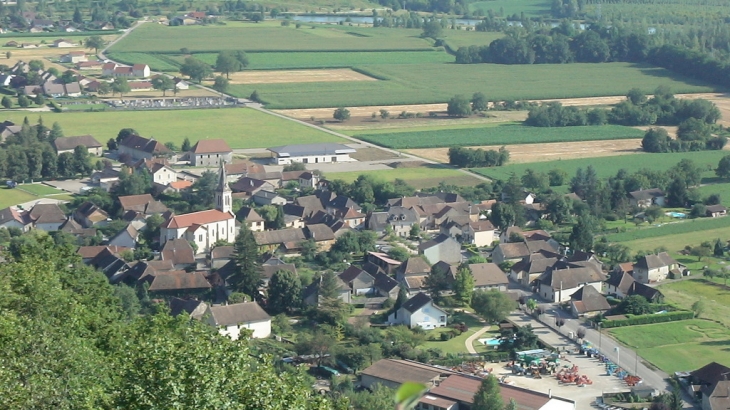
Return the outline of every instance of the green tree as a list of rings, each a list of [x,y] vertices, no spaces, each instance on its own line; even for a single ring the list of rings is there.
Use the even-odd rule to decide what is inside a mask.
[[[549,186],[560,186],[564,185],[568,177],[567,173],[564,170],[555,168],[548,172],[549,182]]]
[[[579,216],[577,223],[573,227],[569,239],[571,248],[575,250],[591,251],[593,247],[593,242],[595,227],[595,220],[588,214]]]
[[[137,136],[139,135],[137,131],[131,128],[124,128],[119,131],[117,136],[116,139],[117,142],[120,142],[130,136]]]
[[[508,204],[500,202],[496,202],[492,207],[489,217],[490,220],[495,227],[502,231],[514,225],[516,218],[514,208]]]
[[[419,238],[421,232],[420,225],[416,223],[417,224],[413,224],[409,232],[409,235],[410,239],[414,239],[414,240]]]
[[[84,44],[87,49],[94,49],[96,55],[97,54],[98,54],[99,49],[103,48],[106,44],[106,42],[102,37],[98,36],[92,36],[90,37],[85,39]]]
[[[333,114],[333,118],[341,122],[343,122],[349,119],[350,117],[350,112],[347,108],[341,107],[335,110]]]
[[[106,95],[112,92],[112,87],[109,83],[105,82],[101,82],[98,87],[97,90],[97,94],[100,95]]]
[[[331,271],[325,271],[320,278],[319,293],[319,297],[325,299],[337,299],[339,292],[339,286],[336,274]]]
[[[18,98],[18,105],[23,108],[25,108],[29,106],[30,104],[30,100],[24,95],[20,95]]]
[[[91,163],[91,157],[86,146],[80,145],[74,148],[73,158],[74,164],[75,173],[80,174],[83,176],[90,176],[93,171],[93,167]]]
[[[180,68],[180,73],[187,76],[192,80],[198,83],[201,83],[203,79],[208,78],[213,72],[210,66],[202,61],[198,60],[193,57],[186,57],[183,63]]]
[[[117,196],[138,195],[148,193],[151,191],[152,185],[152,177],[146,169],[141,172],[130,172],[127,167],[123,167],[120,176],[118,184],[114,188],[114,192]]]
[[[473,94],[471,101],[471,107],[473,112],[480,112],[488,110],[488,101],[485,95],[481,91]]]
[[[256,90],[254,90],[249,97],[249,101],[250,100],[257,103],[261,103],[261,101],[259,95]]]
[[[449,289],[451,280],[449,271],[445,268],[441,268],[440,265],[433,265],[430,274],[426,276],[424,283],[424,287],[427,293],[435,300],[439,300],[441,292]]]
[[[499,382],[494,374],[491,374],[485,378],[483,378],[479,389],[474,397],[474,403],[472,407],[473,410],[500,410],[505,406],[501,396]]]
[[[474,277],[468,266],[463,266],[458,269],[454,282],[453,287],[456,299],[464,305],[469,306],[472,298],[474,287]]]
[[[715,168],[715,173],[718,177],[723,178],[730,178],[730,155],[727,155],[720,159],[720,160],[716,169]]]
[[[705,309],[705,304],[704,300],[700,299],[693,303],[693,304],[691,308],[694,313],[696,318],[700,317],[704,311]]]
[[[619,304],[617,309],[625,314],[640,315],[647,314],[652,312],[652,308],[648,300],[644,297],[640,295],[632,295],[625,298]]]
[[[221,93],[225,93],[227,90],[229,86],[229,82],[226,78],[221,76],[217,76],[214,80],[214,83],[212,87],[215,90]]]
[[[191,149],[191,143],[188,137],[185,137],[183,142],[181,146],[181,151],[184,152],[189,152]]]
[[[447,108],[447,115],[451,117],[467,117],[471,115],[472,111],[471,104],[468,98],[462,95],[458,95],[451,98],[448,103]]]
[[[134,289],[124,284],[119,284],[114,286],[114,295],[120,300],[123,311],[128,319],[133,319],[138,316],[141,310],[141,304]]]
[[[262,282],[262,274],[259,268],[259,259],[258,246],[252,233],[246,224],[241,224],[240,231],[234,244],[234,255],[233,259],[236,265],[235,272],[229,277],[229,282],[235,291],[239,291],[248,295],[255,299],[259,299],[260,295],[258,290]]]
[[[493,289],[488,291],[477,291],[473,293],[471,305],[475,312],[489,323],[494,323],[502,320],[517,307],[515,302],[505,294]]]
[[[242,67],[240,61],[236,57],[233,51],[225,50],[219,53],[216,59],[215,70],[225,75],[228,80],[230,72],[235,72],[240,71]]]
[[[151,81],[152,85],[154,89],[158,90],[163,92],[163,97],[166,96],[166,92],[173,89],[175,86],[174,80],[165,75],[159,75]]]
[[[74,23],[78,24],[82,24],[83,23],[83,19],[79,8],[77,7],[75,7],[73,17],[72,19]]]
[[[12,108],[13,104],[12,100],[8,96],[4,96],[0,102],[0,103],[3,107],[7,109]]]
[[[113,93],[119,93],[121,98],[125,94],[130,92],[131,88],[128,81],[125,77],[116,77],[113,81],[111,87]]]
[[[435,20],[431,20],[423,24],[423,30],[422,37],[427,38],[431,38],[435,40],[443,36],[443,29],[439,21]]]
[[[400,246],[393,246],[387,253],[389,257],[398,261],[403,262],[407,260],[410,256],[410,254],[407,249],[404,248]]]
[[[294,349],[300,354],[309,354],[317,356],[317,365],[321,367],[324,360],[326,360],[325,356],[329,354],[331,350],[335,347],[337,340],[329,334],[321,330],[318,330],[311,334],[301,334]]]
[[[268,292],[268,310],[275,314],[285,312],[290,312],[300,307],[301,303],[301,297],[302,287],[299,277],[293,272],[285,270],[278,270],[272,277],[269,283]]]
[[[724,246],[722,241],[718,238],[715,242],[714,244],[713,255],[716,257],[723,257],[724,255]]]

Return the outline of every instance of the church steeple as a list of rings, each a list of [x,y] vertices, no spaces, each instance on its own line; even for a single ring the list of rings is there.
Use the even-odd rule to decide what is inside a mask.
[[[227,182],[227,177],[225,169],[225,165],[224,160],[220,162],[219,178],[218,185],[216,191],[216,209],[217,209],[223,212],[232,212],[232,192]]]

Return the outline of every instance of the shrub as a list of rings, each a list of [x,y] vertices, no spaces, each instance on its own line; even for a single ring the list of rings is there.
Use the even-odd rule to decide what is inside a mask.
[[[651,324],[690,319],[694,318],[694,312],[690,311],[677,311],[661,314],[652,314],[632,316],[626,319],[614,320],[605,320],[601,323],[603,328],[608,328],[629,326],[636,325]]]

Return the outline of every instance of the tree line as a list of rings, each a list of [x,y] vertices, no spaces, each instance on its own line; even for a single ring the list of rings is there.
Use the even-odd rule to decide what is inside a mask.
[[[462,168],[481,167],[488,167],[501,166],[507,163],[509,159],[509,152],[504,146],[497,150],[484,150],[480,148],[475,149],[460,147],[453,147],[448,150],[449,164]]]

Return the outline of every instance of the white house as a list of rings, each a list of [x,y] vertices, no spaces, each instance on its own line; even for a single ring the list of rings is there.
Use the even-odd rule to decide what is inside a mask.
[[[113,236],[109,241],[108,245],[120,246],[130,248],[135,248],[139,234],[137,229],[130,223],[123,229]]]
[[[491,222],[487,220],[480,220],[478,221],[473,221],[463,227],[463,238],[464,242],[473,244],[479,247],[490,247],[494,241],[495,233],[495,228]]]
[[[148,65],[144,64],[135,64],[132,66],[122,66],[115,63],[107,63],[102,66],[102,76],[111,77],[134,77],[145,78],[150,76],[150,69]]]
[[[349,162],[354,161],[349,155],[356,152],[356,150],[345,145],[333,143],[320,143],[318,144],[288,145],[269,148],[267,150],[273,153],[271,163],[278,165],[286,165],[296,162],[308,164],[339,162]]]
[[[433,303],[431,297],[424,293],[420,292],[407,301],[395,312],[390,315],[388,319],[389,323],[396,325],[400,324],[408,326],[410,328],[420,327],[427,330],[447,326],[447,313],[442,309]]]
[[[570,296],[586,285],[594,287],[600,294],[602,290],[602,284],[605,279],[605,276],[598,265],[591,261],[583,262],[566,262],[560,261],[546,270],[537,280],[539,284],[538,289],[540,296],[549,301],[555,303],[561,303],[571,300]]]
[[[211,139],[209,140],[200,140],[193,146],[189,154],[189,158],[191,166],[218,166],[223,161],[229,164],[232,160],[232,150],[224,139]]]
[[[672,272],[676,278],[680,278],[682,274],[680,266],[678,262],[665,252],[654,255],[647,255],[640,257],[633,266],[633,276],[636,281],[643,284],[658,282],[666,279]]]
[[[62,48],[78,47],[78,44],[74,43],[71,41],[64,39],[58,39],[53,42],[53,47]]]
[[[169,240],[182,238],[196,244],[199,253],[208,253],[215,242],[221,240],[233,243],[238,232],[235,216],[232,212],[232,193],[227,184],[225,170],[221,163],[218,187],[216,193],[216,209],[208,210],[169,217],[160,228],[160,244],[162,245]]]
[[[61,56],[59,60],[63,63],[71,63],[75,64],[77,63],[88,62],[88,57],[84,51],[70,51],[70,52]]]
[[[0,228],[17,228],[25,232],[29,231],[33,225],[29,213],[19,211],[13,207],[8,207],[0,210]]]
[[[646,208],[655,205],[663,207],[665,203],[665,195],[662,190],[657,188],[651,189],[634,191],[629,193],[630,198],[630,202],[632,206],[636,206],[642,208]]]
[[[204,315],[204,320],[209,324],[217,329],[221,335],[229,336],[232,340],[237,340],[240,336],[242,330],[251,330],[253,338],[268,338],[271,334],[271,318],[255,301],[234,304],[223,306],[210,306]]]

